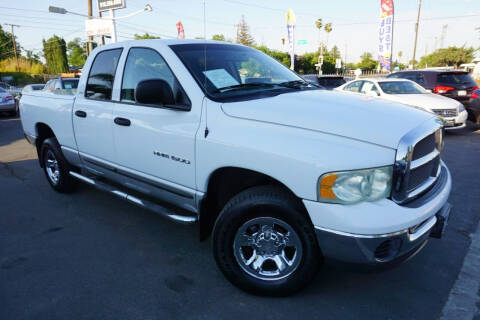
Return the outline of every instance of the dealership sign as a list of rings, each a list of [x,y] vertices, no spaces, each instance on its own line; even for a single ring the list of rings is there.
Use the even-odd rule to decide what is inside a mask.
[[[379,36],[378,59],[381,66],[387,70],[391,72],[392,58],[393,27],[394,13],[394,7],[393,0],[381,0],[381,17],[379,29]]]
[[[117,9],[121,9],[126,7],[125,0],[97,0],[98,10],[99,12]]]
[[[90,37],[91,36],[97,36],[110,35],[112,34],[114,29],[113,24],[113,20],[111,19],[87,19],[85,22],[86,32],[86,36]]]

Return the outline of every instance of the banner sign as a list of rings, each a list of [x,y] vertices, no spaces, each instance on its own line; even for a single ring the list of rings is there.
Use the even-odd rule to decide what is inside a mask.
[[[393,0],[381,0],[381,17],[379,29],[379,38],[378,59],[382,67],[387,70],[391,72],[392,60],[392,54],[393,32],[394,11],[394,7]]]
[[[308,41],[307,43],[307,40],[297,40],[297,45],[307,45]]]
[[[125,0],[97,0],[98,10],[99,12],[106,11],[113,9],[121,9],[126,7]]]
[[[295,47],[295,37],[294,32],[295,20],[295,16],[292,10],[293,9],[289,9],[286,14],[287,26],[288,39],[289,47],[289,51],[291,58],[291,65],[289,69],[294,70]]]
[[[177,38],[180,39],[185,39],[185,36],[183,24],[179,21],[176,25],[177,29]]]
[[[87,19],[85,21],[86,35],[87,37],[94,36],[111,35],[114,29],[113,24],[113,20],[109,19]]]

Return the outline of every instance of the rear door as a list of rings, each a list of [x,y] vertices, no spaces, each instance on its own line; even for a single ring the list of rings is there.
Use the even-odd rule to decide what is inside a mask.
[[[113,104],[111,100],[116,69],[122,52],[121,48],[99,51],[94,59],[89,73],[84,91],[79,91],[73,107],[73,122],[77,146],[84,161],[86,166],[90,169],[101,172],[101,166],[106,162],[114,160],[114,145],[112,129],[113,125]]]

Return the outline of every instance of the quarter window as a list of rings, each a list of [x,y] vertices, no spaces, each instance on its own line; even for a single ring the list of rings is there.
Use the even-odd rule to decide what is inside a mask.
[[[96,56],[92,66],[90,72],[87,82],[86,91],[86,97],[93,99],[106,100],[111,100],[112,96],[112,91],[116,69],[122,50],[123,49],[114,49],[100,52]]]
[[[126,102],[135,103],[135,89],[139,82],[149,79],[161,79],[166,81],[170,86],[174,95],[176,104],[187,104],[187,99],[174,75],[163,58],[155,50],[144,48],[132,48],[129,52],[125,66],[121,90],[121,101]]]

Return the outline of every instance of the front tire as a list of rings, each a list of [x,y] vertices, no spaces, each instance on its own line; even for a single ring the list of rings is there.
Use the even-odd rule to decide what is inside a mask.
[[[270,186],[248,188],[233,198],[227,203],[216,221],[213,234],[213,246],[214,256],[218,266],[227,279],[240,288],[255,294],[277,296],[282,296],[294,293],[306,286],[313,278],[318,270],[321,260],[321,255],[316,239],[312,224],[305,215],[297,199],[288,193],[278,188]]]
[[[74,191],[78,183],[74,178],[70,176],[69,172],[71,168],[67,161],[62,154],[60,146],[56,138],[47,138],[42,144],[40,155],[43,169],[47,179],[53,189],[61,193],[68,193]]]

